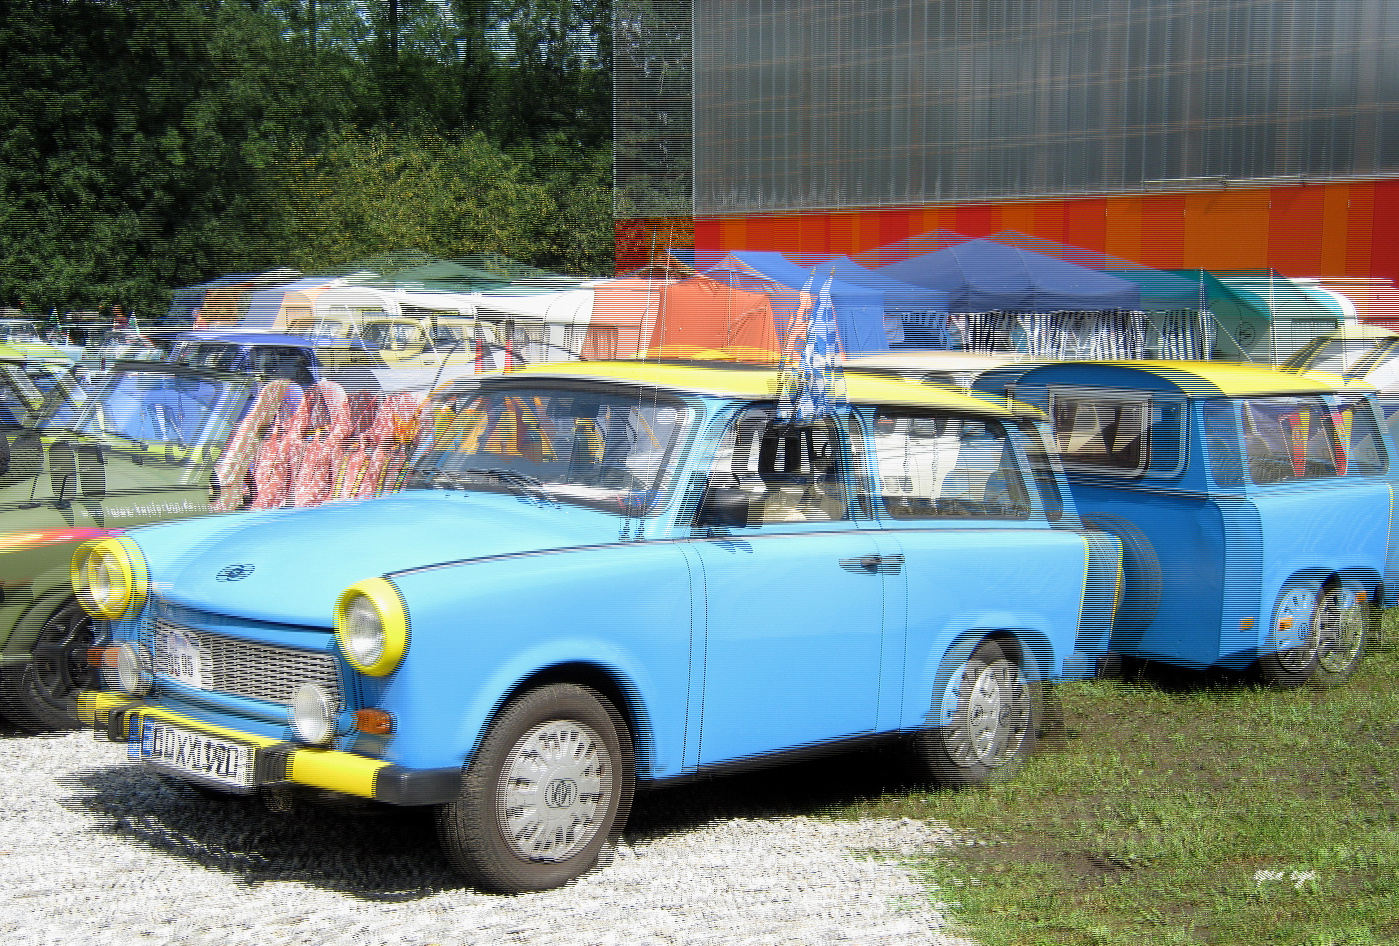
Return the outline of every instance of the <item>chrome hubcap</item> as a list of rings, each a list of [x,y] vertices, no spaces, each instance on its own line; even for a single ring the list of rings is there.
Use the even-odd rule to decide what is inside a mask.
[[[994,767],[1005,763],[1019,751],[1027,733],[1029,721],[1029,702],[1027,692],[1017,667],[1003,658],[979,669],[968,667],[963,672],[963,696],[961,712],[965,715],[954,736],[953,757],[961,765],[979,764]]]
[[[512,852],[524,860],[554,862],[566,860],[595,838],[611,802],[613,779],[611,758],[600,735],[584,723],[572,720],[553,720],[533,727],[516,742],[505,761],[498,787],[499,827]]]
[[[1332,673],[1343,673],[1348,671],[1357,658],[1364,642],[1365,624],[1364,606],[1358,602],[1354,594],[1343,590],[1333,590],[1324,595],[1318,607],[1319,645],[1321,649],[1320,666],[1326,671]]]

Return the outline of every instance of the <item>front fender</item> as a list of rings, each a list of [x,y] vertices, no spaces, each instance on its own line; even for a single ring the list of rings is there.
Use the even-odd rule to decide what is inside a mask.
[[[638,733],[638,758],[647,764],[644,778],[679,774],[683,755],[692,635],[690,575],[685,556],[676,543],[641,543],[487,558],[447,567],[416,570],[389,576],[403,595],[410,618],[410,642],[402,665],[383,685],[379,703],[398,719],[397,732],[388,747],[389,759],[410,768],[436,768],[462,764],[471,757],[494,713],[525,679],[563,664],[584,664],[606,671],[626,689],[633,705],[627,708],[651,731]]]

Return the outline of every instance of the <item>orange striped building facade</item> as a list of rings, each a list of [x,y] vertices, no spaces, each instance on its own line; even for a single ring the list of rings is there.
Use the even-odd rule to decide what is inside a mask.
[[[701,257],[733,250],[770,250],[788,253],[856,254],[922,234],[946,229],[972,238],[1010,230],[1163,269],[1274,270],[1289,276],[1331,276],[1399,278],[1399,180],[1216,189],[1201,192],[1103,196],[962,205],[697,218],[644,218],[617,221],[618,271],[632,270],[666,248],[694,249]]]

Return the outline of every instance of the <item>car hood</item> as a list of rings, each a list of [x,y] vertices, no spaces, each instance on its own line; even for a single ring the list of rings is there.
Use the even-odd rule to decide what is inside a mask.
[[[483,492],[415,490],[361,502],[335,503],[304,509],[236,514],[173,522],[130,531],[149,564],[153,591],[164,600],[190,608],[260,621],[328,627],[338,595],[355,582],[396,571],[481,557],[617,541],[620,517],[582,507],[538,502],[512,495]]]

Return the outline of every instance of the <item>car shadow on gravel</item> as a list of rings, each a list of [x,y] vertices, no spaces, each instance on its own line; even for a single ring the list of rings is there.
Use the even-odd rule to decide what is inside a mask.
[[[377,901],[410,901],[450,890],[470,889],[440,853],[431,810],[297,801],[290,812],[275,812],[257,797],[208,796],[193,787],[136,765],[124,765],[80,772],[62,780],[69,793],[63,805],[95,819],[94,831],[132,840],[204,868],[235,875],[241,884],[294,881]],[[731,820],[815,815],[885,792],[910,790],[920,785],[905,752],[893,747],[840,754],[751,773],[710,778],[637,794],[624,838],[629,843],[645,842]]]

